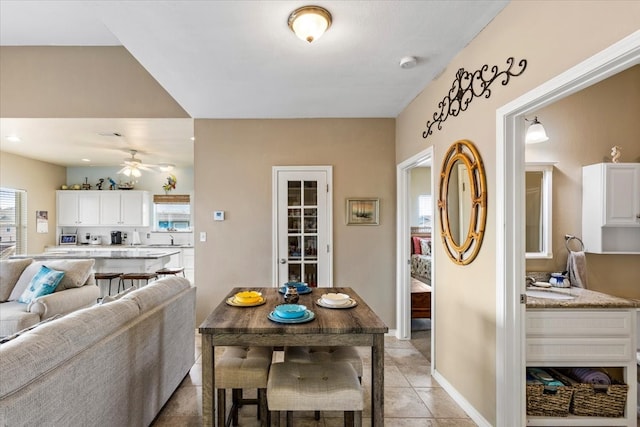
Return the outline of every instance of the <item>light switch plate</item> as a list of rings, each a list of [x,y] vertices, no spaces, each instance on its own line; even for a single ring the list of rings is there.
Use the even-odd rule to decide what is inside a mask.
[[[225,216],[224,211],[214,211],[214,220],[217,221],[223,221]]]
[[[207,238],[207,233],[205,232],[200,232],[200,237],[199,235],[200,239],[199,238],[200,242],[206,242]]]

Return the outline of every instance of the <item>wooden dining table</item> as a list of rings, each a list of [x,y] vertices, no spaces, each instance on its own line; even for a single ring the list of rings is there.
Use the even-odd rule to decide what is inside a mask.
[[[272,321],[268,317],[277,305],[284,303],[283,294],[275,287],[259,288],[237,287],[230,290],[228,294],[199,327],[202,340],[202,388],[203,421],[205,426],[220,425],[224,426],[224,414],[218,413],[215,418],[215,375],[214,352],[216,346],[365,346],[371,348],[371,426],[384,426],[384,334],[388,331],[388,327],[353,289],[347,287],[335,288],[313,288],[311,293],[300,295],[298,303],[304,305],[316,315],[309,322],[292,324]],[[351,308],[326,308],[316,304],[322,295],[329,292],[338,292],[348,294],[357,304]],[[252,290],[261,292],[265,300],[265,304],[249,307],[240,307],[227,304],[227,300],[238,292]]]

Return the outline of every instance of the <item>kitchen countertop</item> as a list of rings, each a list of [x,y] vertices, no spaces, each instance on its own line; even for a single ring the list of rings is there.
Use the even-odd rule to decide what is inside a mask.
[[[81,244],[79,245],[67,245],[47,246],[45,250],[72,250],[76,251],[81,250],[91,251],[96,250],[123,250],[142,249],[163,248],[182,249],[195,247],[191,244],[176,244],[172,245],[168,244],[151,244],[131,245],[127,244],[119,245],[99,245]]]
[[[158,259],[180,253],[180,249],[169,250],[165,249],[149,250],[151,249],[129,250],[88,250],[84,251],[74,250],[70,250],[66,251],[62,249],[61,250],[51,251],[39,254],[15,255],[11,257],[12,259],[23,258],[32,258],[36,260],[51,259],[85,259],[89,258],[94,259]]]
[[[527,290],[537,290],[553,292],[574,296],[576,298],[565,300],[560,300],[527,296],[527,301],[526,305],[527,309],[568,308],[633,308],[640,307],[640,301],[622,298],[609,295],[600,292],[579,288],[573,287],[571,288],[527,288]]]

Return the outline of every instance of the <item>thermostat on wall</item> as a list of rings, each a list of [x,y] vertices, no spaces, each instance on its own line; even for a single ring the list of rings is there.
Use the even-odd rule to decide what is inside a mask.
[[[224,211],[214,211],[214,220],[217,221],[223,221],[224,219]]]

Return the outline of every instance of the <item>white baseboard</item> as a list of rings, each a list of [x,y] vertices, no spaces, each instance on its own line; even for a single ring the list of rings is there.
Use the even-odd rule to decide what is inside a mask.
[[[477,425],[481,427],[492,427],[492,424],[483,417],[461,394],[437,371],[433,371],[432,376],[461,408],[462,408]]]
[[[390,336],[398,338],[397,337],[397,330],[395,329],[389,329],[389,331],[384,335],[386,336]]]

